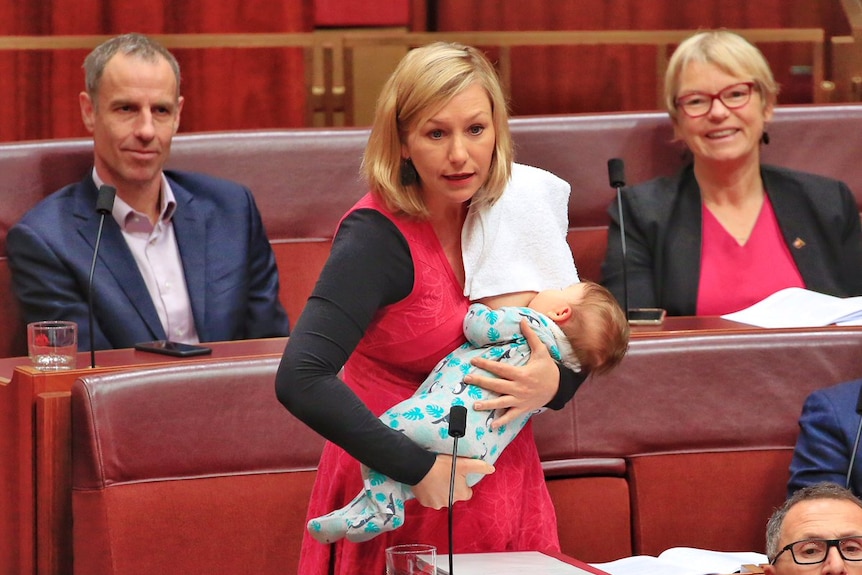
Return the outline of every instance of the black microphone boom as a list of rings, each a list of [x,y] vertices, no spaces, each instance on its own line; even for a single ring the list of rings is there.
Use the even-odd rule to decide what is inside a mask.
[[[845,488],[850,489],[851,477],[860,441],[860,436],[862,436],[862,386],[861,384],[857,399],[856,412],[860,417],[860,421],[857,430],[846,475],[845,484]]]
[[[106,215],[112,212],[116,191],[114,187],[106,185],[102,185],[98,191],[98,196],[96,204],[96,211],[100,217],[99,225],[94,248],[94,252],[88,282],[88,301],[89,323],[89,340],[91,360],[91,368],[95,368],[95,350],[93,300],[93,282],[98,253],[104,222]]]
[[[450,408],[448,433],[453,439],[452,465],[451,469],[448,514],[448,545],[449,575],[454,575],[453,564],[453,520],[454,488],[455,475],[458,439],[465,436],[466,428],[467,408],[462,405],[454,405]]]
[[[624,161],[619,158],[612,158],[607,161],[610,186],[616,189],[616,193],[618,208],[618,215],[620,230],[622,265],[623,300],[621,303],[627,319],[629,318],[628,291],[627,284],[627,266],[626,243],[621,189],[625,186]]]

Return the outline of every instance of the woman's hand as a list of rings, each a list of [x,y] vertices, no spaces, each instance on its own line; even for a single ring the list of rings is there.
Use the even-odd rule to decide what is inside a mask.
[[[506,410],[502,416],[494,420],[491,426],[493,430],[512,422],[524,414],[530,413],[547,405],[555,396],[559,387],[560,374],[556,363],[545,346],[529,325],[525,318],[519,324],[531,350],[531,356],[527,364],[519,367],[481,358],[472,359],[472,364],[496,376],[492,377],[473,374],[467,376],[463,381],[500,394],[498,398],[474,403],[474,409],[485,411],[500,409]]]
[[[448,507],[451,474],[452,457],[448,455],[438,454],[434,465],[422,480],[412,488],[414,496],[423,506],[435,509]],[[493,466],[479,459],[463,458],[459,457],[457,460],[453,501],[466,501],[472,497],[472,489],[466,484],[466,475],[471,474],[489,475],[495,471]]]

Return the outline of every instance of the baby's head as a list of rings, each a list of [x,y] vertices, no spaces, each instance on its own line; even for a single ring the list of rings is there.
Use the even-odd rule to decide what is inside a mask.
[[[595,282],[583,281],[569,286],[561,290],[548,290],[540,292],[533,298],[529,307],[546,315],[557,323],[572,346],[583,368],[594,374],[603,374],[609,372],[621,362],[627,350],[630,331],[626,317],[613,295],[605,288]]]

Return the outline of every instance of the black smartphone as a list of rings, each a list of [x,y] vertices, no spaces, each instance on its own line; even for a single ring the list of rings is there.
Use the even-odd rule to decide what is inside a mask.
[[[133,346],[137,350],[156,353],[178,357],[186,357],[202,355],[206,355],[212,353],[212,349],[208,347],[197,345],[187,344],[165,340],[157,340],[148,342],[137,343]]]
[[[634,308],[628,310],[628,320],[630,325],[660,325],[665,318],[666,310],[661,308]]]

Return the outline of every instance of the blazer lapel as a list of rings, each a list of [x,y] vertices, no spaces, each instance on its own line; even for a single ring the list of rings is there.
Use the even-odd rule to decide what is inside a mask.
[[[665,246],[673,246],[673,253],[663,253],[668,271],[667,276],[668,283],[659,292],[679,302],[678,309],[669,310],[676,314],[694,315],[696,311],[699,286],[702,237],[702,207],[699,189],[692,171],[686,168],[681,177],[676,205],[672,213],[674,224],[668,224],[668,237],[664,243]],[[662,305],[668,307],[663,300]]]
[[[818,231],[814,225],[815,219],[812,215],[808,200],[798,181],[783,176],[777,172],[764,168],[761,172],[765,187],[783,237],[805,283],[811,289],[818,289],[830,294],[835,288],[821,283],[830,276],[830,272],[824,265],[823,246],[813,239],[823,237],[823,233]]]
[[[173,217],[174,231],[180,253],[197,333],[200,341],[208,341],[208,329],[205,321],[207,285],[206,280],[206,251],[207,241],[206,218],[204,214],[195,212],[195,203],[193,194],[181,186],[169,177],[171,189],[178,204]]]
[[[93,282],[97,283],[99,274],[110,273],[128,299],[130,309],[134,309],[152,333],[154,339],[164,339],[166,336],[157,312],[132,254],[128,247],[118,224],[110,214],[105,217],[99,249],[98,260]],[[78,228],[78,232],[89,246],[94,250],[98,231],[100,218],[95,209],[97,194],[93,180],[89,176],[84,184],[88,193],[80,195],[75,207],[75,215],[81,222]]]

